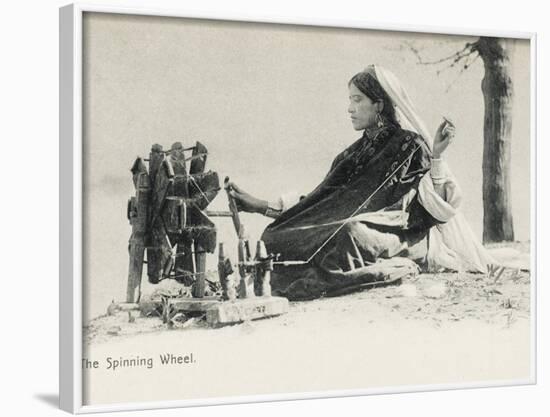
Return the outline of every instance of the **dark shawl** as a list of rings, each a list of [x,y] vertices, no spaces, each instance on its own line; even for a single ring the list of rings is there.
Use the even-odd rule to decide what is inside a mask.
[[[384,182],[400,164],[406,161],[400,170],[376,192],[370,201],[358,214],[383,210],[395,209],[400,205],[403,197],[412,189],[417,187],[422,177],[430,168],[430,151],[422,137],[415,133],[395,126],[386,126],[370,139],[366,134],[350,146],[336,157],[327,176],[314,190],[285,212],[266,228],[262,236],[269,253],[280,254],[281,260],[307,260],[326,239]],[[398,233],[404,229],[426,228],[433,225],[425,215],[419,216],[415,212],[423,210],[415,198],[406,210],[410,211],[407,225],[399,227]]]

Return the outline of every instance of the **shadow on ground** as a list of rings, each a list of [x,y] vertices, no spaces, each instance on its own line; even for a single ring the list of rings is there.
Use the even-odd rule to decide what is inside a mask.
[[[39,394],[35,394],[35,398],[44,403],[50,406],[55,408],[59,408],[59,396],[56,392],[56,394],[46,393],[48,394],[41,393]]]

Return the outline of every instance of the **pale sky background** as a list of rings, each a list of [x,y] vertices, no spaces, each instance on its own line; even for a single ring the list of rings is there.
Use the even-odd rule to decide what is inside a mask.
[[[412,41],[427,61],[452,54],[473,38],[456,36],[199,20],[173,18],[86,13],[84,20],[84,50],[85,266],[85,319],[103,313],[111,299],[124,300],[129,259],[127,249],[131,229],[126,219],[126,201],[134,192],[129,169],[137,155],[147,157],[152,144],[160,142],[167,150],[175,140],[190,146],[200,139],[210,151],[207,168],[218,172],[222,180],[226,175],[252,194],[269,199],[287,192],[307,193],[323,178],[335,156],[362,134],[352,129],[347,111],[348,103],[347,83],[353,75],[372,63],[386,66],[401,80],[432,133],[445,115],[456,123],[457,137],[445,156],[464,192],[462,209],[477,236],[482,233],[482,193],[483,99],[481,89],[483,66],[480,58],[458,78],[459,69],[453,68],[436,75],[438,67],[418,65],[414,55],[403,43]],[[515,88],[512,148],[512,202],[516,240],[529,240],[530,184],[529,42],[517,40],[513,56],[513,80]],[[236,251],[236,237],[230,219],[214,219],[219,228],[218,239]],[[251,239],[256,241],[269,220],[256,215],[242,215]],[[222,191],[211,205],[211,209],[227,209],[227,200]],[[210,256],[209,265],[215,267],[216,256]],[[143,282],[148,281],[144,270]]]

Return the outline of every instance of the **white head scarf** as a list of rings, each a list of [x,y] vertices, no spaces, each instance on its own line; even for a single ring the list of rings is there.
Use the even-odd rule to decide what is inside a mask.
[[[436,271],[443,269],[451,269],[461,271],[487,272],[487,266],[496,262],[475,236],[462,213],[456,209],[456,204],[451,204],[436,193],[430,176],[426,175],[420,183],[418,191],[418,198],[425,208],[437,219],[445,222],[431,229],[429,233],[428,260],[429,270]],[[423,121],[418,115],[410,98],[395,75],[388,70],[378,65],[373,65],[365,70],[373,74],[393,102],[399,122],[404,129],[413,131],[421,135],[431,150],[433,146],[433,138]],[[446,166],[446,176],[456,183],[450,170]]]

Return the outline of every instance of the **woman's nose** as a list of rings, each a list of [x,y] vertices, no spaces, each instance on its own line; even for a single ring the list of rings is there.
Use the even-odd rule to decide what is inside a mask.
[[[352,113],[354,112],[354,108],[352,104],[351,103],[348,107],[348,113]]]

